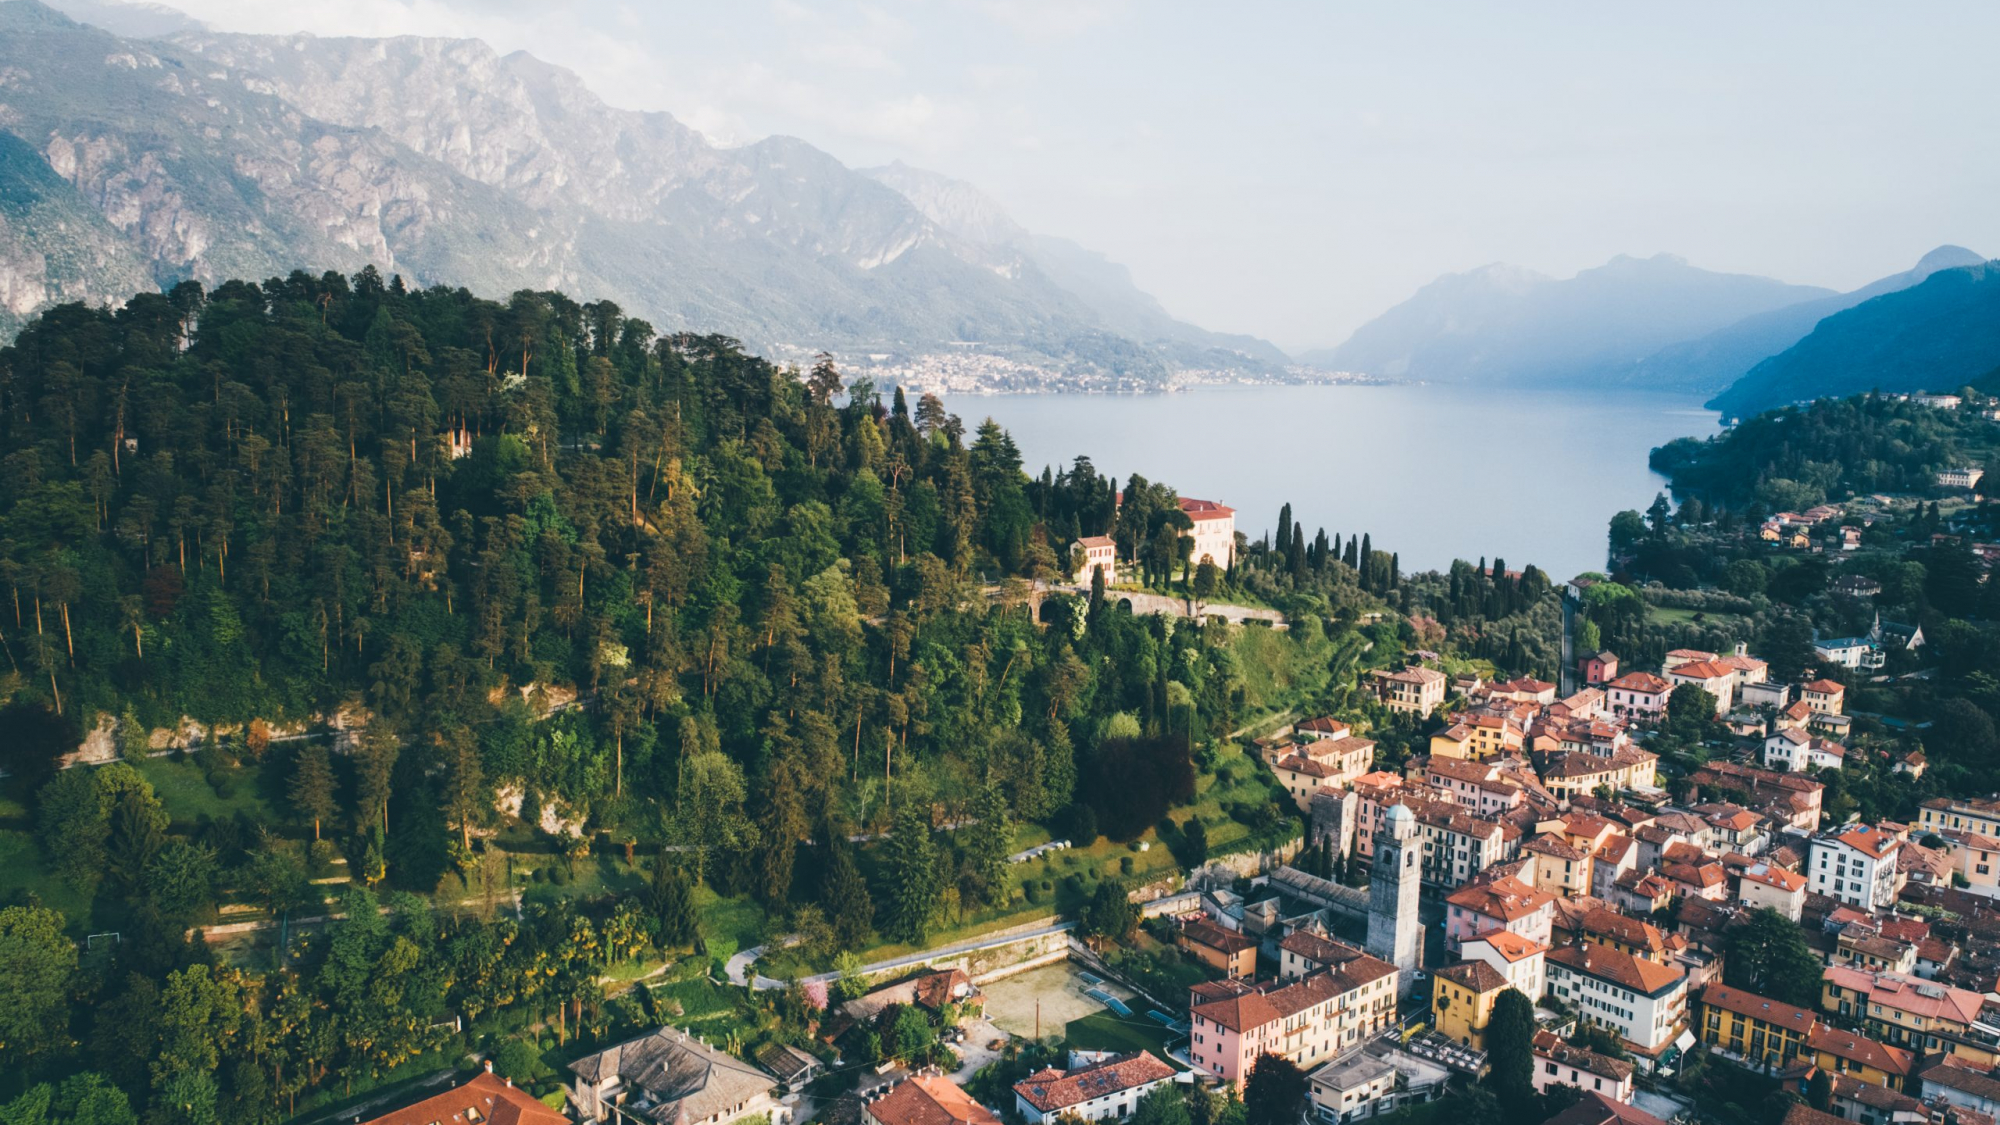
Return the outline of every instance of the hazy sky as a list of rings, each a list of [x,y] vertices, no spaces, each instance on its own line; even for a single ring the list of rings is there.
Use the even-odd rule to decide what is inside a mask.
[[[572,68],[614,105],[670,111],[721,141],[795,134],[858,166],[900,159],[975,182],[1028,227],[1077,239],[1118,259],[1173,312],[1214,329],[1257,333],[1291,349],[1330,344],[1436,275],[1501,260],[1564,276],[1620,253],[1676,252],[1699,265],[1845,289],[1906,267],[1944,241],[2000,256],[2000,108],[1989,56],[2000,39],[2000,3],[1371,4],[1082,0],[963,0],[627,2],[616,0],[346,0],[333,4],[176,0],[174,5],[222,30],[473,36]]]

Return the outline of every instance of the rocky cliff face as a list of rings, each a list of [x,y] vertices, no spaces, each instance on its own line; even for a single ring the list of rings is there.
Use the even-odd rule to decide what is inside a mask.
[[[969,339],[1003,355],[1158,379],[1178,362],[1168,350],[1119,336],[1132,330],[1051,275],[1019,238],[969,237],[882,179],[852,170],[803,141],[778,136],[737,149],[718,148],[668,114],[612,109],[571,73],[521,53],[501,57],[481,41],[241,36],[182,29],[163,39],[127,39],[74,22],[31,0],[0,4],[0,126],[21,151],[1,154],[7,174],[43,181],[41,218],[0,199],[0,330],[53,300],[108,300],[148,283],[281,275],[297,268],[354,270],[369,262],[421,284],[444,283],[492,291],[554,287],[615,300],[665,330],[725,331],[758,348],[911,354]]]

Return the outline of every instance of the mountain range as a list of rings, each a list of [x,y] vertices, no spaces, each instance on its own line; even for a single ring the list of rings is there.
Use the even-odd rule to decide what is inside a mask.
[[[1340,347],[1300,358],[1333,368],[1387,377],[1447,383],[1562,385],[1597,383],[1667,346],[1705,335],[1752,315],[1832,295],[1828,290],[1759,277],[1702,270],[1677,257],[1663,254],[1643,259],[1623,255],[1565,280],[1502,264],[1442,277],[1358,330]]]
[[[1715,396],[1709,405],[1730,414],[1744,414],[1802,399],[1870,390],[1909,391],[1962,386],[2000,367],[2000,318],[1993,318],[2000,269],[1969,249],[1947,245],[1925,254],[1914,267],[1844,293],[1761,278],[1710,272],[1665,255],[1643,260],[1624,256],[1563,281],[1503,264],[1442,277],[1360,329],[1338,348],[1301,356],[1303,362],[1374,375],[1439,382],[1665,391]]]
[[[613,109],[571,72],[518,52],[503,57],[479,40],[215,34],[160,10],[93,3],[78,10],[163,36],[133,39],[73,20],[34,0],[0,4],[0,254],[0,332],[56,300],[117,301],[135,289],[191,278],[272,277],[298,268],[356,270],[369,263],[412,280],[494,291],[557,287],[609,298],[662,329],[728,333],[779,357],[829,349],[848,357],[912,361],[941,350],[985,354],[1090,382],[1157,384],[1190,367],[1274,372],[1286,358],[1263,340],[1209,333],[1171,317],[1117,265],[1075,244],[1027,232],[969,185],[900,165],[858,172],[802,140],[776,136],[737,148],[719,147],[666,113]]]

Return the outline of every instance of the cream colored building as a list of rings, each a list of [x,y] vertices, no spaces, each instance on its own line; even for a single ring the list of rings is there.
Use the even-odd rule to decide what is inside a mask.
[[[1393,710],[1410,712],[1427,718],[1444,699],[1447,681],[1443,672],[1422,666],[1413,666],[1396,672],[1389,672],[1378,669],[1373,672],[1374,686],[1384,705]]]
[[[1196,565],[1205,560],[1212,561],[1216,566],[1227,569],[1233,565],[1235,544],[1234,509],[1216,502],[1182,497],[1179,501],[1180,507],[1193,524],[1190,534],[1194,541],[1194,547],[1189,559]]]

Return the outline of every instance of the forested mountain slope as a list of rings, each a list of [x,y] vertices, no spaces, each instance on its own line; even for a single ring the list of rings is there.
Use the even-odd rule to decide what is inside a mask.
[[[1746,414],[1808,399],[1849,395],[1873,389],[1891,392],[1952,391],[1986,377],[2000,367],[2000,262],[1940,270],[1915,286],[1877,297],[1828,317],[1791,348],[1760,363],[1708,405],[1727,414]]]

